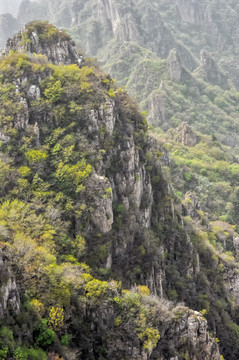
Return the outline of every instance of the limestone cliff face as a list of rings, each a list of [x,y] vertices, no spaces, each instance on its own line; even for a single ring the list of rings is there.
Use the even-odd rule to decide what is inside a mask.
[[[228,81],[227,77],[219,68],[216,62],[212,57],[207,51],[202,51],[201,54],[201,67],[204,73],[204,79],[214,85],[217,85],[225,89],[228,89]]]
[[[196,0],[197,1],[185,0],[175,0],[175,3],[181,17],[182,21],[189,23],[196,24],[200,24],[204,22],[204,18],[203,7],[200,1]]]
[[[176,50],[174,49],[170,51],[168,59],[168,64],[169,72],[171,80],[178,82],[181,80],[182,71],[182,67],[180,62],[179,57]]]
[[[206,33],[206,37],[201,39],[200,44],[197,44],[195,48],[193,44],[191,44],[193,49],[197,52],[198,56],[201,49],[206,47],[211,52],[213,52],[216,59],[220,59],[224,69],[229,72],[234,81],[238,86],[238,78],[237,55],[234,50],[236,45],[238,42],[238,9],[235,3],[225,2],[221,1],[217,2],[205,1],[204,2],[192,0],[176,0],[175,4],[178,14],[178,19],[187,25],[186,27],[188,32],[198,28],[201,34]],[[234,55],[230,60],[226,62],[223,54],[227,51]]]
[[[192,351],[185,350],[191,360],[195,360],[199,358],[205,360],[220,360],[221,357],[218,351],[218,346],[216,345],[215,340],[210,338],[207,331],[207,324],[206,320],[202,318],[201,314],[197,312],[186,311],[179,320],[174,322],[171,326],[168,333],[169,335],[169,342],[177,342],[187,349],[187,347],[195,349]],[[176,355],[170,357],[170,360],[181,359]],[[198,350],[202,355],[196,355]],[[167,357],[163,357],[161,358],[167,360]]]
[[[132,0],[124,4],[119,4],[117,0],[103,0],[73,1],[69,3],[62,0],[57,2],[51,1],[43,1],[42,5],[31,2],[27,0],[22,5],[19,12],[19,18],[22,22],[26,22],[37,19],[47,19],[53,21],[56,25],[66,27],[76,27],[81,28],[85,36],[81,37],[86,52],[94,56],[99,56],[98,51],[101,47],[109,44],[112,39],[116,39],[119,44],[113,50],[116,56],[118,51],[122,51],[121,45],[126,42],[135,42],[155,52],[161,57],[166,58],[171,48],[175,47],[182,53],[183,59],[187,61],[189,68],[195,68],[196,63],[192,56],[182,44],[178,44],[173,34],[165,24],[163,19],[154,2],[147,4],[144,1],[136,2]],[[34,10],[36,6],[41,6],[40,10]],[[139,12],[143,12],[144,16],[139,16]],[[104,42],[101,41],[104,37]]]
[[[187,122],[185,122],[176,130],[177,134],[176,141],[181,143],[186,146],[194,146],[198,143],[199,139],[197,135],[193,132],[192,128],[189,126]]]
[[[157,306],[156,315],[161,319],[158,328],[162,337],[157,347],[148,354],[144,351],[139,351],[139,343],[135,338],[131,337],[131,342],[128,341],[132,328],[130,322],[123,332],[118,331],[113,338],[107,340],[108,358],[118,360],[123,356],[128,357],[133,360],[146,360],[150,359],[173,360],[177,360],[181,359],[185,356],[193,360],[220,360],[221,358],[217,343],[209,336],[207,323],[200,313],[191,310],[181,305],[174,307],[172,303],[152,297],[149,300]],[[94,313],[94,320],[91,327],[102,333],[106,332],[106,328],[112,326],[113,312],[112,308],[107,306],[102,310]]]
[[[126,42],[135,42],[144,48],[152,51],[165,59],[172,48],[176,48],[180,53],[183,65],[191,70],[195,69],[200,58],[200,50],[205,48],[214,53],[215,59],[220,59],[224,69],[230,72],[234,82],[238,85],[238,65],[236,49],[239,37],[237,24],[238,18],[238,9],[235,3],[222,1],[214,2],[207,0],[203,2],[192,0],[176,0],[169,3],[165,0],[158,1],[152,0],[146,4],[145,2],[132,0],[126,3],[120,3],[115,0],[75,0],[70,2],[65,0],[51,1],[34,1],[24,0],[21,5],[18,17],[19,23],[23,24],[36,19],[50,20],[59,26],[72,28],[72,33],[80,40],[83,47],[91,56],[97,56],[103,63],[107,62],[105,55],[111,58],[110,62],[118,55],[119,51],[123,53],[122,45]],[[235,58],[228,61],[228,52],[232,52]],[[116,46],[109,45],[112,39],[120,43]],[[115,70],[112,66],[111,72]],[[99,51],[103,48],[103,52]]]
[[[150,124],[154,126],[160,124],[160,125],[163,129],[167,120],[166,115],[166,100],[164,96],[164,95],[159,92],[154,92],[150,97],[149,104],[150,112],[150,116],[148,120]],[[163,83],[161,83],[161,88],[163,87]]]
[[[82,128],[87,134],[89,146],[99,151],[108,138],[111,143],[110,150],[103,152],[102,159],[95,164],[95,171],[88,183],[88,188],[94,189],[94,196],[90,201],[93,209],[90,214],[91,220],[89,227],[89,238],[93,236],[93,232],[98,231],[106,235],[112,240],[108,255],[112,260],[112,265],[121,268],[121,262],[136,241],[141,228],[150,229],[154,216],[157,221],[171,213],[171,205],[161,211],[154,211],[154,202],[160,209],[160,204],[167,195],[167,185],[162,176],[159,161],[155,153],[158,147],[156,142],[143,142],[142,138],[136,139],[135,132],[138,125],[136,120],[131,126],[128,122],[129,114],[121,111],[119,100],[108,99],[102,103],[98,109],[86,109]],[[41,142],[41,127],[45,122],[52,124],[52,117],[46,114],[31,111],[30,104],[32,100],[37,100],[41,96],[40,87],[40,81],[46,77],[48,73],[43,73],[39,79],[23,73],[15,80],[16,94],[22,109],[14,120],[14,126],[18,129],[25,129],[29,126],[33,126],[37,144]],[[47,56],[50,61],[56,64],[63,61],[67,64],[79,62],[80,56],[76,54],[74,44],[68,40],[51,43],[41,43],[38,32],[32,31],[28,34],[30,40],[25,47],[22,41],[24,30],[7,43],[6,54],[10,54],[11,50],[42,53]],[[118,216],[124,218],[121,232],[116,229],[116,223],[113,219]],[[1,136],[4,141],[10,140],[3,132]],[[154,194],[155,186],[162,190]],[[158,179],[157,184],[153,184],[153,177]],[[152,172],[151,166],[158,164]],[[76,218],[76,232],[79,226]],[[148,158],[144,156],[148,151]],[[117,204],[118,210],[113,207]],[[29,84],[27,88],[25,82]]]
[[[13,50],[16,51],[21,52],[25,51],[31,53],[41,54],[46,56],[48,60],[54,64],[58,64],[62,63],[67,64],[76,64],[81,65],[82,61],[82,56],[77,53],[75,47],[75,43],[64,34],[64,32],[59,32],[54,40],[49,39],[49,41],[42,41],[42,37],[41,31],[33,30],[27,31],[23,28],[22,32],[17,35],[11,39],[9,39],[6,46],[5,53],[8,54]],[[24,42],[23,34],[27,32],[26,36],[28,37],[28,41]]]
[[[20,299],[18,290],[14,276],[13,276],[9,267],[3,257],[2,249],[0,249],[0,305],[0,318],[3,318],[11,313],[11,314],[18,313],[20,310]]]

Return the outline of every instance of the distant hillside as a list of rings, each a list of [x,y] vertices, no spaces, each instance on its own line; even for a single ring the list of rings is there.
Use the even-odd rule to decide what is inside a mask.
[[[80,43],[83,50],[91,56],[96,56],[98,60],[116,79],[120,85],[126,86],[130,93],[136,97],[143,109],[148,111],[150,123],[165,129],[177,126],[183,119],[195,126],[197,130],[215,135],[226,144],[235,147],[238,142],[236,133],[237,125],[237,91],[239,72],[237,68],[238,60],[238,38],[237,13],[238,9],[236,2],[206,1],[202,3],[197,1],[176,1],[170,4],[164,0],[147,2],[130,0],[126,3],[115,0],[107,1],[99,1],[93,0],[83,1],[77,0],[69,2],[62,0],[31,3],[27,0],[22,3],[18,18],[21,23],[37,18],[52,20],[56,25],[68,28],[76,41]],[[170,50],[176,49],[175,56]]]
[[[4,49],[6,44],[6,40],[10,37],[12,36],[19,31],[20,27],[20,25],[18,21],[10,14],[3,14],[5,15],[0,15],[0,49]]]
[[[7,13],[9,13],[15,17],[17,17],[18,12],[21,1],[22,0],[0,0],[0,15]]]

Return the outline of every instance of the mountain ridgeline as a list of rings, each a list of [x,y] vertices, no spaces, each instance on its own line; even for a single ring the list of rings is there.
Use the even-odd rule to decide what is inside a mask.
[[[238,143],[238,124],[237,120],[239,72],[237,68],[237,56],[238,32],[237,25],[238,7],[236,2],[206,1],[202,3],[198,1],[176,1],[171,4],[164,0],[147,2],[139,1],[120,2],[116,0],[91,0],[85,1],[77,0],[69,2],[64,0],[33,2],[26,0],[21,3],[17,19],[4,15],[1,19],[1,43],[4,47],[7,35],[11,36],[22,25],[35,19],[51,20],[56,26],[67,28],[73,37],[90,56],[97,56],[98,60],[120,85],[126,86],[131,95],[135,96],[142,109],[147,110],[149,123],[164,130],[176,127],[185,121],[204,134],[214,135],[225,145],[235,148]]]
[[[237,22],[239,9],[236,1],[186,1],[176,0],[169,3],[164,0],[147,2],[130,0],[126,2],[114,0],[33,1],[22,1],[17,19],[13,20],[4,15],[0,35],[4,47],[7,34],[11,35],[23,24],[35,19],[49,20],[61,28],[67,28],[76,42],[80,44],[81,49],[91,56],[97,56],[99,62],[117,81],[118,85],[123,86],[135,97],[142,110],[146,110],[149,123],[155,127],[161,145],[171,152],[172,164],[170,180],[179,196],[183,199],[189,191],[194,191],[201,202],[202,210],[209,215],[209,221],[223,220],[235,226],[239,222],[237,201],[238,185],[237,176],[239,172],[238,155],[238,101],[239,97],[238,86],[238,31]],[[178,132],[184,122],[190,125],[197,139],[193,146],[183,148],[178,140]]]

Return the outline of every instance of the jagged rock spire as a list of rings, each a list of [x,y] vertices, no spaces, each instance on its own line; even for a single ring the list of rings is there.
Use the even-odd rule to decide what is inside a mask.
[[[53,25],[45,21],[34,21],[25,26],[22,31],[21,31],[11,39],[10,38],[7,42],[5,53],[8,54],[12,51],[24,52],[31,53],[41,54],[46,56],[50,62],[57,65],[61,63],[68,64],[76,64],[81,65],[83,60],[82,55],[78,54],[76,48],[75,44],[69,35],[65,33],[65,31],[56,29]]]
[[[176,141],[179,142],[180,142],[185,146],[194,146],[198,143],[199,139],[199,138],[194,132],[187,122],[184,122],[176,129],[177,133]]]
[[[169,54],[168,61],[168,66],[170,77],[172,81],[178,82],[181,80],[182,70],[182,66],[180,62],[179,56],[176,49],[172,49]]]
[[[209,52],[205,50],[202,50],[201,53],[200,66],[204,73],[205,80],[211,83],[211,84],[220,86],[225,89],[229,88],[228,87],[228,78],[218,66],[216,62]]]

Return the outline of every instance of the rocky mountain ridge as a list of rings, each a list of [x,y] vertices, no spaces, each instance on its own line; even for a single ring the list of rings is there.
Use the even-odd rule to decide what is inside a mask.
[[[162,174],[154,174],[154,182],[159,177],[164,178],[166,173],[171,184],[162,181],[159,187],[163,194],[163,214],[160,218],[154,205],[158,200],[154,197],[152,205],[147,195],[142,197],[139,212],[146,197],[146,208],[150,210],[151,228],[157,229],[158,219],[168,219],[168,228],[165,221],[159,231],[160,242],[149,232],[142,232],[138,226],[139,215],[131,235],[124,231],[112,253],[108,247],[101,265],[113,269],[121,269],[123,263],[127,269],[126,288],[136,283],[147,283],[152,291],[178,301],[184,300],[190,306],[199,310],[205,308],[208,312],[207,318],[211,329],[216,332],[221,341],[220,346],[225,358],[238,358],[236,335],[237,329],[237,262],[236,243],[238,228],[238,185],[237,181],[238,167],[238,70],[237,66],[238,8],[236,1],[174,1],[170,3],[163,1],[140,2],[90,1],[58,1],[56,9],[54,2],[36,3],[26,2],[19,14],[19,19],[31,20],[37,8],[37,14],[44,19],[51,19],[60,26],[69,27],[74,37],[92,56],[96,55],[121,85],[125,85],[147,111],[150,123],[160,128],[155,131],[155,138],[162,144],[157,150],[164,155],[167,149],[171,150],[171,166]],[[116,221],[118,228],[132,215],[130,223],[134,223],[135,214],[132,207],[126,212],[127,200],[122,199],[122,206],[113,206],[113,229]],[[153,167],[150,147],[146,152],[147,168]],[[173,187],[180,201],[176,200],[176,211],[172,204],[174,195],[167,191]],[[154,243],[156,250],[143,255],[148,243]],[[182,223],[188,235],[175,236]],[[172,225],[170,220],[173,216],[177,223]],[[185,282],[190,290],[185,295]],[[151,180],[152,191],[148,194],[156,192]],[[188,249],[188,258],[184,253],[184,249]],[[139,248],[141,259],[135,249]],[[152,252],[155,259],[152,265]],[[127,177],[123,182],[127,186]],[[134,235],[137,228],[139,235]],[[234,349],[228,353],[228,348]]]
[[[229,65],[220,62],[225,53],[224,47],[229,46],[228,42],[221,32],[230,33],[228,28],[219,29],[218,19],[221,15],[221,5],[217,7],[214,3],[196,4],[189,1],[183,5],[179,2],[169,4],[161,0],[160,4],[154,1],[146,4],[142,2],[119,3],[115,0],[107,2],[95,1],[75,1],[68,4],[62,0],[58,2],[56,7],[54,2],[39,3],[23,2],[17,20],[27,22],[37,16],[42,19],[49,19],[59,26],[69,28],[75,40],[79,42],[84,50],[92,56],[96,56],[105,67],[116,79],[120,85],[124,85],[148,113],[150,123],[155,126],[159,126],[165,130],[179,125],[179,122],[186,121],[191,125],[195,126],[198,131],[205,133],[213,133],[225,144],[233,147],[239,142],[235,137],[235,130],[236,125],[234,109],[227,109],[226,102],[235,107],[235,102],[237,82],[234,65],[230,64],[230,68],[234,75],[228,73]],[[205,29],[205,21],[210,18],[206,26],[215,27],[218,40],[205,38],[202,33]],[[233,132],[228,125],[227,132],[217,127],[228,115],[233,126]],[[173,48],[176,52],[177,66],[170,66],[170,52]],[[207,44],[207,39],[213,47],[218,41],[222,41],[224,45],[217,52]],[[197,21],[185,19],[182,13],[193,14],[198,14]],[[189,31],[195,43],[188,43],[186,35]],[[211,91],[220,93],[220,99],[216,96],[211,97]],[[213,36],[214,30],[208,29],[207,36]],[[176,82],[180,85],[174,84],[173,70],[177,76]],[[182,100],[186,96],[191,103]],[[232,51],[234,62],[237,56]],[[41,7],[41,11],[36,10],[36,6]],[[209,119],[215,114],[217,119]],[[208,126],[209,121],[213,124]]]
[[[117,89],[110,77],[83,59],[79,67],[79,56],[72,58],[72,40],[58,41],[62,34],[49,24],[37,22],[30,24],[10,42],[0,63],[1,81],[1,132],[3,140],[1,144],[2,200],[0,212],[1,230],[1,246],[15,277],[21,300],[20,313],[10,313],[8,329],[0,328],[0,345],[6,359],[20,351],[27,360],[53,356],[52,351],[66,359],[122,359],[182,359],[186,357],[205,360],[221,358],[216,341],[207,333],[207,323],[201,314],[174,303],[182,301],[198,310],[214,308],[209,315],[209,327],[223,337],[224,319],[219,317],[219,309],[213,305],[216,292],[222,290],[229,311],[225,313],[232,325],[229,297],[233,294],[237,303],[235,287],[226,287],[218,270],[227,267],[231,270],[221,270],[223,277],[237,283],[237,266],[214,251],[194,229],[189,236],[183,227],[181,212],[175,207],[170,185],[165,179],[162,169],[163,164],[168,163],[168,154],[147,134],[148,124],[131,99],[121,89]],[[202,268],[211,267],[211,260],[216,273],[202,272]],[[68,65],[57,65],[60,59],[64,59]],[[225,353],[233,351],[226,345]],[[218,289],[212,288],[216,280]],[[133,290],[122,290],[122,286]],[[45,40],[42,44],[35,39]],[[204,292],[200,298],[199,289]],[[162,299],[169,298],[173,303]]]
[[[225,24],[222,12],[222,4],[217,7],[214,3],[174,2],[169,5],[163,0],[159,4],[154,1],[147,3],[132,1],[126,4],[114,0],[107,2],[89,0],[85,2],[77,0],[69,3],[64,1],[39,3],[41,2],[22,1],[18,17],[18,23],[25,23],[36,18],[50,20],[59,26],[69,28],[76,41],[80,42],[83,49],[92,56],[97,55],[99,60],[111,74],[116,78],[120,85],[124,85],[149,114],[149,120],[152,125],[166,129],[177,126],[179,122],[186,121],[200,132],[207,133],[214,133],[224,144],[234,147],[238,142],[234,130],[236,126],[235,116],[237,77],[235,68],[236,56],[231,48],[228,39],[231,29],[226,26],[219,27],[220,23]],[[233,127],[228,125],[226,132],[218,127],[224,118],[229,116]],[[170,65],[170,52],[173,48],[177,55],[177,70]],[[230,66],[223,60],[230,48],[234,59]],[[231,8],[228,15],[232,16],[237,11],[234,3],[225,6],[227,10]],[[176,81],[181,87],[174,84],[173,70],[180,74]],[[187,32],[192,34],[193,42],[188,43]],[[224,43],[215,50],[213,46],[219,42]],[[186,96],[191,103],[182,100]],[[209,118],[216,115],[217,121]],[[215,92],[220,92],[220,96],[214,96]],[[204,35],[206,21],[206,37]],[[211,39],[214,35],[217,39]],[[209,121],[213,124],[208,126]]]
[[[34,53],[43,55],[47,57],[48,61],[56,65],[63,64],[76,64],[81,65],[82,61],[82,55],[77,54],[74,42],[70,38],[63,30],[49,34],[51,27],[45,22],[45,27],[41,25],[33,29],[29,26],[23,29],[19,34],[12,39],[8,39],[4,53],[4,54],[9,55],[11,51],[20,52]],[[24,36],[26,37],[26,41],[24,40]]]

